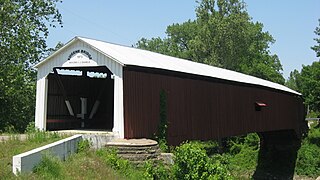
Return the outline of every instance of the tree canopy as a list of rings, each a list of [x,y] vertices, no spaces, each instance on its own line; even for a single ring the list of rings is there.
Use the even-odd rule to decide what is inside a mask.
[[[316,55],[319,59],[320,61],[320,19],[318,19],[319,23],[319,27],[316,27],[315,31],[313,32],[319,37],[313,39],[315,40],[317,44],[310,48],[313,49],[316,53]]]
[[[177,23],[168,26],[166,31],[167,37],[163,38],[157,37],[149,39],[143,38],[136,43],[137,47],[173,56],[191,60],[197,62],[204,63],[244,73],[283,84],[284,79],[281,73],[282,66],[278,57],[270,53],[269,46],[276,41],[269,33],[263,31],[263,24],[258,22],[253,22],[246,10],[246,4],[240,0],[203,0],[198,3],[196,10],[196,19],[187,21],[181,24]]]
[[[56,7],[57,0],[0,0],[0,72],[0,131],[5,129],[5,127],[11,127],[19,131],[22,131],[30,121],[34,121],[35,93],[35,72],[33,71],[31,66],[40,60],[47,52],[46,38],[48,37],[49,31],[49,26],[55,27],[57,25],[62,25],[62,20],[61,15]]]
[[[286,83],[287,86],[298,91],[303,94],[305,105],[309,106],[309,110],[316,112],[320,112],[320,61],[316,61],[311,64],[312,65],[303,66],[301,73],[297,70],[292,71],[288,80]]]
[[[286,83],[287,86],[298,91],[302,93],[305,101],[305,104],[309,106],[309,109],[317,113],[317,112],[320,113],[320,61],[316,61],[309,65],[305,66],[303,65],[301,72],[297,70],[292,71],[288,80]],[[316,52],[316,56],[320,59],[320,19],[319,20],[319,26],[317,27],[316,28],[315,33],[318,37],[314,39],[316,41],[316,45],[312,46],[311,48]]]

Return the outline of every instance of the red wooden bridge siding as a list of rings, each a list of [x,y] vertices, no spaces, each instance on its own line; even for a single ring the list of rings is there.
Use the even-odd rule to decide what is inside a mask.
[[[304,122],[304,108],[301,98],[298,96],[272,89],[232,82],[224,81],[212,78],[206,78],[199,76],[153,69],[148,68],[126,67],[123,74],[124,82],[124,109],[125,137],[129,138],[152,137],[157,130],[159,119],[160,90],[164,89],[167,93],[168,140],[170,145],[177,145],[183,141],[192,139],[205,140],[215,139],[252,132],[260,132],[282,130],[293,130],[300,131],[300,127]],[[262,102],[267,104],[267,107],[263,107],[261,111],[255,111],[255,102]]]

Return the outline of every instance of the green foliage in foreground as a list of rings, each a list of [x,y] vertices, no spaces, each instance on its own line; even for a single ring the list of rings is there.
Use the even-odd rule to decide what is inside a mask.
[[[318,128],[314,128],[309,131],[309,132],[307,137],[303,140],[302,145],[298,153],[296,168],[296,173],[299,175],[305,175],[313,177],[317,177],[320,176],[320,155],[319,157],[320,151],[320,129]]]
[[[160,95],[160,114],[158,128],[156,135],[155,133],[155,138],[156,140],[159,144],[160,149],[164,152],[168,152],[169,151],[169,147],[167,141],[167,130],[168,126],[167,117],[167,95],[165,91],[166,90],[161,90]]]
[[[63,137],[56,133],[43,132],[37,131],[39,132],[29,133],[27,136],[25,140],[20,140],[20,138],[16,135],[11,135],[9,139],[7,141],[1,142],[0,143],[0,150],[1,148],[0,155],[0,179],[14,179],[14,175],[12,173],[12,156],[22,153],[41,146],[51,143],[58,140],[62,139]]]
[[[175,152],[175,156],[174,160],[175,164],[173,166],[173,172],[176,179],[189,179],[187,180],[196,179],[231,179],[231,176],[227,169],[225,165],[224,165],[219,161],[214,159],[210,159],[206,153],[206,152],[201,144],[196,142],[194,143],[189,143],[187,142],[178,147]]]
[[[49,155],[45,155],[39,165],[35,167],[33,173],[21,175],[22,179],[26,178],[27,179],[87,179],[123,179],[123,176],[118,176],[116,171],[114,171],[111,167],[106,165],[102,158],[100,158],[93,150],[89,150],[85,152],[81,152],[71,155],[68,160],[64,162],[54,157]]]
[[[39,174],[40,178],[51,179],[62,179],[63,177],[61,171],[62,173],[62,162],[56,157],[48,155],[50,154],[46,154],[42,156],[42,159],[40,163],[35,167],[33,171],[37,174]]]
[[[174,179],[172,174],[169,168],[171,167],[163,164],[160,162],[156,164],[154,162],[148,161],[147,161],[143,167],[143,177],[146,179],[155,179],[159,180],[164,179],[162,180],[170,179]]]
[[[120,158],[117,154],[116,150],[114,149],[109,148],[107,149],[101,149],[96,151],[96,153],[102,160],[107,165],[118,172],[122,175],[126,177],[130,177],[132,179],[134,178],[140,179],[134,176],[136,176],[136,174],[134,171],[134,168],[132,164],[127,160]]]
[[[80,153],[86,152],[89,151],[90,147],[90,143],[89,140],[85,139],[87,140],[81,140],[78,144],[77,152]]]
[[[227,139],[220,143],[214,141],[204,142],[195,141],[183,143],[173,151],[175,165],[166,165],[158,162],[148,161],[143,165],[138,167],[126,160],[119,157],[115,149],[103,148],[96,151],[89,149],[89,141],[80,141],[79,146],[78,153],[72,155],[64,162],[61,161],[49,155],[44,156],[43,160],[34,170],[34,172],[27,174],[21,174],[17,179],[140,179],[238,179],[251,179],[257,165],[259,146],[259,138],[256,132],[245,136],[233,137]],[[0,154],[0,177],[7,179],[16,179],[11,172],[11,160],[12,156],[26,151],[61,138],[52,133],[47,133],[43,139],[43,132],[34,132],[39,135],[28,136],[27,141],[21,141],[13,136],[10,140],[0,143],[0,147],[3,151]],[[298,175],[302,175],[310,177],[316,177],[320,175],[320,160],[319,156],[320,150],[320,128],[314,128],[309,131],[308,136],[304,139],[301,147],[299,151],[295,170]],[[223,148],[220,147],[224,143]]]
[[[221,155],[225,158],[223,159],[228,159],[228,167],[234,176],[245,175],[253,174],[254,171],[257,165],[259,149],[259,145],[260,141],[259,136],[255,133],[251,133],[246,136],[234,137],[228,139],[227,142],[227,147],[226,152]]]

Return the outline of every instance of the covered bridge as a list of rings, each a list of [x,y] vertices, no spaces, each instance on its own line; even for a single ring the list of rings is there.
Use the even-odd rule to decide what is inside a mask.
[[[36,108],[35,122],[37,127],[44,130],[75,129],[83,128],[96,129],[103,129],[112,131],[122,138],[129,138],[152,137],[158,128],[160,113],[160,92],[164,91],[166,95],[168,130],[168,143],[177,144],[185,140],[197,139],[202,140],[217,139],[230,136],[256,132],[291,131],[299,134],[304,126],[304,108],[301,94],[282,85],[240,73],[207,65],[139,49],[81,37],[75,37],[60,49],[35,66],[38,70],[37,81]]]

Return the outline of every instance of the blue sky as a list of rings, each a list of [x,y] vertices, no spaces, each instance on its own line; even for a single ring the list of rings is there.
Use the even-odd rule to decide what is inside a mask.
[[[195,19],[195,10],[197,3],[193,0],[156,0],[158,1],[142,0],[137,1],[123,0],[112,1],[98,0],[93,1],[85,0],[78,0],[76,1],[66,0],[57,5],[63,17],[63,28],[50,29],[50,34],[48,40],[48,45],[53,48],[59,41],[66,43],[75,36],[82,36],[106,41],[130,46],[134,44],[143,37],[149,38],[154,37],[165,37],[165,31],[167,26],[175,23],[181,23],[190,19]],[[310,48],[316,42],[312,39],[316,37],[313,31],[318,25],[318,20],[320,17],[320,0],[308,0],[304,1],[292,0],[245,0],[249,14],[253,19],[253,21],[258,21],[264,24],[264,31],[268,31],[277,41],[271,47],[271,52],[278,55],[283,66],[283,74],[287,78],[292,70],[297,69],[301,70],[302,64],[308,65],[317,60],[314,52]]]

